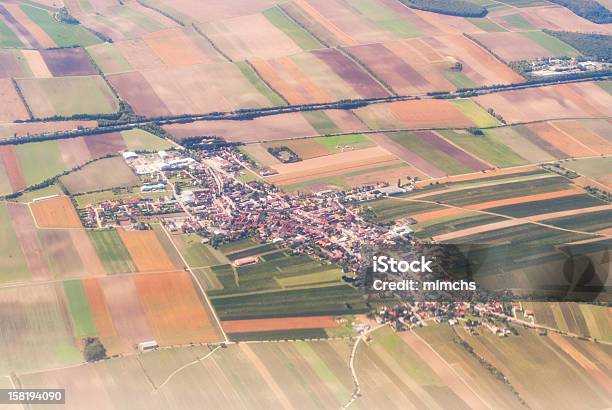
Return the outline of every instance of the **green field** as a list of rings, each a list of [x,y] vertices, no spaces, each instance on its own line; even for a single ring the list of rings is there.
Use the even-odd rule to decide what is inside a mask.
[[[384,198],[362,203],[364,208],[370,208],[375,212],[377,221],[379,222],[386,223],[410,216],[412,214],[438,210],[443,208],[442,206],[423,202],[411,202],[393,198]]]
[[[126,131],[122,131],[121,134],[126,144],[128,150],[137,151],[147,151],[152,152],[169,149],[173,147],[173,145],[167,141],[148,132],[138,128],[137,128]]]
[[[407,149],[429,162],[433,164],[438,168],[450,175],[463,174],[473,172],[473,168],[470,168],[451,156],[437,149],[424,140],[422,140],[415,134],[408,132],[401,131],[401,132],[386,133],[386,135]]]
[[[503,21],[504,20],[515,28],[521,30],[532,30],[536,28],[524,18],[521,14],[517,13],[518,14],[513,14],[502,16]]]
[[[95,62],[97,66],[101,69],[103,73],[107,75],[126,72],[130,71],[132,68],[127,60],[123,56],[113,43],[103,43],[87,47],[86,50]]]
[[[104,266],[109,274],[116,273],[135,272],[136,268],[127,250],[121,240],[116,230],[97,230],[88,232],[92,240],[94,247]]]
[[[13,228],[7,206],[5,202],[0,202],[0,254],[4,256],[0,260],[0,283],[19,281],[26,281],[30,279],[31,275],[27,265],[19,242],[18,242],[16,234]]]
[[[195,234],[189,234],[187,235],[174,235],[173,240],[190,267],[197,268],[226,264],[227,262],[226,258],[221,253],[210,246],[202,243],[202,238]]]
[[[372,21],[396,36],[402,38],[420,37],[422,33],[417,26],[413,24],[406,19],[399,17],[397,13],[387,7],[383,4],[375,0],[353,0],[350,4],[356,11],[364,17]]]
[[[483,30],[487,32],[503,32],[507,31],[506,29],[487,18],[467,18],[471,23]]]
[[[576,57],[581,55],[580,52],[575,49],[569,45],[556,38],[545,33],[541,31],[530,31],[526,32],[522,32],[521,34],[526,37],[530,39],[552,53],[555,56],[560,57],[564,56],[571,57]]]
[[[264,82],[251,66],[251,65],[246,62],[236,62],[236,64],[242,73],[249,82],[263,95],[275,106],[283,106],[287,104],[279,95]]]
[[[86,336],[94,336],[97,334],[94,322],[92,316],[85,289],[81,280],[70,280],[63,283],[64,290],[68,301],[68,305],[72,320],[75,337],[79,340]]]
[[[546,221],[547,224],[557,226],[561,228],[579,230],[589,232],[594,232],[607,229],[612,228],[612,211],[606,210],[602,211],[587,213],[580,215],[575,215],[568,217],[552,219]],[[604,204],[600,202],[599,205]]]
[[[502,144],[485,131],[483,135],[474,135],[465,131],[449,131],[440,131],[440,134],[452,141],[477,157],[482,159],[498,167],[509,167],[527,164],[528,162],[506,146]]]
[[[340,130],[327,114],[323,111],[306,111],[301,113],[304,117],[316,131],[323,135],[333,133],[340,132]]]
[[[16,145],[15,149],[16,155],[19,160],[23,174],[26,180],[27,185],[33,185],[60,174],[65,171],[65,166],[61,159],[61,155],[57,141],[45,141],[40,142]]]
[[[589,195],[585,194],[578,194],[564,197],[523,203],[497,207],[487,209],[487,211],[520,218],[530,216],[576,209],[580,209],[603,205],[607,204],[605,202]]]
[[[17,81],[24,97],[36,118],[43,118],[57,116],[69,117],[78,114],[111,114],[118,111],[118,103],[105,81],[99,76],[71,76],[69,77],[45,78],[21,80]]]
[[[232,261],[243,258],[257,255],[273,251],[278,249],[275,244],[267,243],[262,244],[258,244],[252,247],[246,248],[235,252],[229,253],[225,253],[225,255],[228,259]]]
[[[460,99],[456,100],[451,100],[451,103],[457,108],[468,118],[475,123],[477,127],[490,127],[494,126],[501,125],[501,123],[487,112],[474,101],[470,99]]]
[[[93,44],[102,43],[100,39],[80,25],[73,25],[61,23],[52,17],[47,11],[27,4],[22,4],[20,7],[30,18],[48,34],[59,47],[69,47],[77,45],[88,46]]]
[[[267,341],[274,340],[294,340],[317,339],[326,339],[328,336],[324,329],[313,328],[315,329],[297,329],[289,330],[267,331],[258,332],[232,333],[228,334],[230,340],[239,342],[240,341],[244,341],[263,340]]]
[[[600,81],[595,83],[599,85],[599,86],[607,92],[612,95],[612,81],[608,80],[609,81]]]
[[[478,85],[463,73],[458,71],[447,70],[443,72],[444,78],[450,82],[458,89],[470,88],[474,88],[478,86]]]
[[[341,148],[360,149],[370,147],[374,145],[365,134],[351,134],[347,135],[334,136],[322,137],[318,137],[313,140],[323,145],[332,152],[342,152]]]
[[[324,47],[316,38],[292,21],[280,8],[275,7],[264,11],[262,13],[271,23],[282,31],[296,43],[301,48],[306,51]]]
[[[0,20],[0,48],[18,48],[24,46],[15,34],[4,22],[5,21]]]
[[[562,163],[563,167],[574,171],[589,178],[596,180],[610,179],[612,172],[612,157],[603,157],[599,158],[578,159]],[[606,181],[599,181],[605,184]]]
[[[430,238],[437,235],[470,228],[476,226],[499,222],[506,219],[502,217],[473,212],[475,213],[467,213],[445,218],[434,219],[425,223],[419,223],[414,227],[416,236],[420,238]]]

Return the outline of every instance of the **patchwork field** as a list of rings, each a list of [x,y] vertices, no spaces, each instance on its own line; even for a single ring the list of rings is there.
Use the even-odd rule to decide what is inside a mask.
[[[112,158],[104,158],[86,165],[80,169],[60,178],[61,182],[71,194],[108,189],[116,187],[131,187],[140,185],[141,181],[119,156]]]

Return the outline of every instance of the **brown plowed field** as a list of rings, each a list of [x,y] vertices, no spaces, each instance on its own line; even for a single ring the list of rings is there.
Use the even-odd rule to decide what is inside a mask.
[[[144,36],[144,41],[155,53],[164,64],[168,66],[175,66],[190,65],[215,62],[215,59],[211,59],[204,55],[181,29],[176,28],[148,34]]]
[[[30,204],[33,215],[38,226],[42,228],[82,228],[80,220],[71,202],[69,197],[62,196],[36,201]]]
[[[273,167],[280,173],[269,178],[270,182],[278,184],[291,184],[305,181],[316,178],[335,175],[353,170],[366,168],[376,166],[390,165],[398,162],[397,158],[385,150],[379,147],[374,147],[360,150],[335,154],[289,164],[278,164]]]
[[[2,102],[2,106],[0,110],[0,122],[12,122],[16,120],[24,120],[29,118],[29,115],[22,101],[14,87],[12,81],[9,79],[0,79],[0,101]]]
[[[316,102],[327,102],[332,101],[331,97],[326,91],[322,89],[303,73],[297,65],[289,57],[281,57],[273,60],[263,61],[253,61],[253,65],[265,81],[288,101],[293,104],[304,104]]]
[[[157,342],[161,345],[170,345],[191,343],[216,342],[220,340],[219,336],[213,324],[211,313],[205,310],[198,296],[188,273],[183,271],[148,275],[138,275],[134,276],[134,282],[147,319],[155,335]]]
[[[320,50],[314,50],[312,53],[324,62],[341,78],[353,87],[358,94],[364,98],[387,97],[389,95],[379,83],[374,80],[371,76],[353,61],[336,49],[322,49]]]
[[[108,79],[120,96],[130,104],[134,109],[136,113],[147,116],[165,116],[170,115],[170,111],[155,92],[151,86],[139,71],[126,73],[108,76]]]
[[[84,140],[91,157],[94,158],[99,158],[111,154],[115,154],[126,149],[126,145],[121,133],[117,132],[106,134],[101,134],[84,137]]]
[[[537,134],[537,136],[567,154],[568,157],[574,157],[593,156],[598,154],[597,152],[589,148],[583,144],[577,141],[550,123],[542,123],[538,124],[533,124],[528,127]]]
[[[139,343],[144,341],[153,340],[155,336],[148,323],[135,286],[132,277],[123,276],[121,277],[110,277],[99,280],[104,295],[104,299],[116,331],[120,338],[123,351],[133,351],[135,346]]]
[[[612,154],[612,144],[589,128],[583,124],[577,121],[561,121],[557,122],[553,122],[550,124],[562,131],[576,140],[587,146],[597,153]]]
[[[164,126],[164,129],[179,139],[183,139],[199,135],[217,135],[229,141],[246,143],[271,141],[295,137],[302,137],[318,135],[318,133],[306,120],[299,112],[279,115],[260,117],[250,121],[245,128],[245,121],[220,120],[222,121],[203,121],[186,124],[176,124]]]
[[[431,100],[422,100],[395,102],[386,104],[391,111],[403,124],[406,128],[435,127],[468,127],[474,125],[462,112],[450,103],[446,101],[433,99]]]
[[[147,44],[143,39],[136,39],[134,40],[122,41],[116,43],[116,47],[134,70],[139,71],[153,69],[157,69],[164,66],[161,60]]]
[[[331,328],[339,326],[332,316],[314,316],[310,317],[297,317],[275,318],[262,319],[242,320],[235,320],[223,321],[221,324],[226,333],[235,333],[258,332],[281,330],[303,329],[322,328]]]
[[[27,75],[27,71],[24,67],[24,64],[19,62],[18,58],[21,59],[17,51],[0,49],[0,78],[22,77]]]
[[[124,352],[129,352],[126,350],[122,351],[119,344],[118,335],[113,323],[109,309],[106,303],[103,291],[99,281],[96,279],[87,279],[82,282],[86,293],[91,313],[95,326],[97,334],[106,348],[108,356]]]
[[[597,24],[578,16],[569,10],[563,7],[531,7],[523,9],[522,16],[537,27],[545,28],[553,30],[570,31],[593,33],[612,34],[612,27],[608,24]]]
[[[0,146],[0,160],[2,160],[6,174],[13,191],[19,191],[24,189],[27,185],[15,152],[14,146],[10,145]]]
[[[320,25],[326,30],[330,32],[342,45],[355,45],[356,41],[349,35],[334,24],[307,1],[305,0],[295,0],[294,2],[300,9],[306,13]]]
[[[58,145],[60,150],[61,159],[67,169],[71,169],[81,165],[92,159],[90,152],[83,137],[77,137],[79,138],[63,139],[58,141]]]
[[[149,272],[174,271],[176,268],[166,253],[158,239],[154,231],[132,231],[118,230],[119,234],[131,257],[140,272]]]
[[[90,237],[84,229],[73,229],[69,231],[73,244],[84,267],[84,272],[85,276],[98,276],[105,275],[106,272],[91,242]]]
[[[16,235],[26,260],[26,263],[34,281],[50,280],[52,275],[48,268],[38,237],[29,209],[26,204],[8,203],[7,206]]]
[[[66,76],[89,75],[94,75],[98,74],[95,68],[91,63],[90,59],[86,52],[81,48],[68,48],[64,49],[43,50],[41,53],[43,59],[53,76]]]

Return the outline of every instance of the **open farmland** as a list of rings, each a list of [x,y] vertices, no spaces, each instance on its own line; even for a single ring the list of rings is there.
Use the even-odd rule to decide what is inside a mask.
[[[61,182],[71,194],[114,188],[115,187],[131,187],[140,185],[140,180],[125,163],[122,158],[116,157],[112,158],[104,158],[86,165],[81,169],[60,178]]]
[[[118,109],[117,101],[109,88],[102,78],[98,76],[75,76],[66,77],[31,79],[18,80],[17,82],[29,107],[35,117],[40,118],[59,116],[69,117],[78,114],[114,114]]]
[[[29,204],[38,227],[47,228],[81,228],[81,223],[72,204],[69,197],[61,196],[39,200]]]
[[[173,271],[177,269],[159,241],[154,231],[131,231],[119,230],[119,236],[124,244],[139,272],[156,272]]]
[[[5,122],[10,122],[18,120],[24,120],[30,118],[27,110],[19,96],[11,80],[9,79],[0,79],[0,97],[3,102],[2,110],[0,112],[0,121]]]

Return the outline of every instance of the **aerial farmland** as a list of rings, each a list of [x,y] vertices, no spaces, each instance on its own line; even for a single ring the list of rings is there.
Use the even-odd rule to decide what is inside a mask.
[[[25,394],[37,389],[63,389],[65,402],[51,408],[150,409],[249,408],[378,408],[495,409],[540,408],[605,409],[612,407],[612,313],[609,276],[612,235],[612,5],[609,0],[215,0],[198,2],[191,0],[0,0],[0,389],[0,408],[11,408],[8,391]],[[375,292],[372,255],[388,254],[457,261],[439,249],[464,250],[469,274],[458,278],[444,269],[441,283],[475,285],[466,292],[416,290],[415,296],[389,288]],[[385,277],[385,281],[431,280],[423,269]],[[42,404],[20,399],[23,408],[44,408]]]

